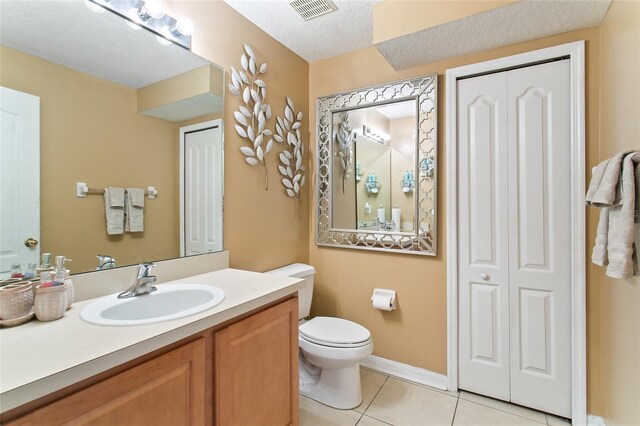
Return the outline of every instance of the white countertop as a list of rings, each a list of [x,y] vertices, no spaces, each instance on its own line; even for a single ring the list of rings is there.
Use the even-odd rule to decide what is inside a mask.
[[[302,287],[302,279],[231,269],[217,271],[171,281],[170,284],[185,283],[216,285],[226,292],[226,299],[219,305],[193,316],[156,324],[127,327],[108,327],[89,324],[80,319],[80,311],[95,299],[76,302],[63,318],[50,322],[40,322],[36,320],[20,326],[0,330],[0,412],[4,412],[87,378],[238,316],[297,291]]]

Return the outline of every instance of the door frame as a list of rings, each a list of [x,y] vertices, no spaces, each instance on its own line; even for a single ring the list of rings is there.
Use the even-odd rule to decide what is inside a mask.
[[[221,188],[222,200],[222,215],[224,224],[224,128],[222,119],[217,119],[180,127],[179,146],[179,181],[180,225],[180,256],[185,257],[185,210],[184,200],[185,190],[184,186],[185,160],[184,156],[185,140],[186,134],[214,127],[218,127],[220,132],[222,156],[222,172],[223,180]],[[224,225],[223,223],[221,236],[224,250]]]
[[[573,238],[571,248],[571,311],[572,385],[572,424],[587,424],[586,396],[586,293],[585,224],[585,74],[584,69],[585,43],[584,40],[446,70],[446,217],[447,239],[447,362],[448,390],[458,391],[458,247],[457,220],[458,216],[457,199],[457,79],[487,73],[496,72],[566,57],[570,59],[571,145],[571,224]]]

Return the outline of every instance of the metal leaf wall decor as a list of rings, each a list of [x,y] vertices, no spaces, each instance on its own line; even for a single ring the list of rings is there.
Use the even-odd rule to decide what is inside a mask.
[[[242,71],[231,66],[231,82],[228,86],[231,93],[237,96],[241,96],[245,105],[239,107],[239,111],[234,111],[234,117],[236,121],[235,129],[239,136],[247,140],[247,145],[240,148],[245,157],[246,162],[251,166],[262,165],[265,171],[265,190],[268,189],[268,168],[264,157],[271,151],[273,143],[272,131],[266,128],[266,121],[271,118],[272,113],[271,108],[266,102],[266,83],[259,76],[267,72],[269,66],[265,63],[258,65],[254,52],[249,45],[244,44],[244,52],[241,57]]]
[[[343,194],[345,191],[345,181],[350,177],[352,172],[351,167],[353,160],[353,144],[355,137],[355,132],[349,124],[349,112],[344,112],[339,114],[341,120],[338,126],[338,130],[335,135],[337,146],[336,154],[340,159],[342,167],[342,186]]]
[[[268,190],[268,168],[265,157],[272,149],[274,140],[278,143],[285,143],[282,151],[279,155],[280,163],[279,170],[283,177],[281,181],[288,196],[298,200],[299,216],[301,212],[301,190],[305,182],[303,159],[304,149],[300,131],[303,115],[302,111],[296,113],[292,100],[288,97],[284,112],[284,118],[276,117],[275,133],[266,127],[266,123],[272,116],[271,106],[266,103],[266,82],[259,77],[267,72],[269,66],[265,63],[258,65],[254,52],[249,45],[244,44],[244,52],[241,57],[242,71],[231,66],[231,82],[228,86],[232,94],[243,97],[244,106],[239,106],[239,111],[234,111],[235,129],[239,136],[246,140],[248,146],[243,146],[239,149],[245,156],[246,161],[250,166],[262,165],[265,170],[265,190]]]
[[[273,138],[279,143],[286,142],[285,148],[279,155],[281,165],[278,166],[280,173],[284,176],[281,180],[288,196],[297,199],[299,208],[298,213],[301,214],[301,196],[300,192],[305,182],[303,159],[304,149],[302,141],[300,129],[303,116],[302,112],[295,113],[295,109],[292,100],[287,97],[287,104],[284,110],[284,118],[277,116],[276,130]]]

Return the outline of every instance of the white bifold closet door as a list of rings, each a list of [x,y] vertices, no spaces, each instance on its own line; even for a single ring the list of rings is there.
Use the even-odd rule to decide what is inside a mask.
[[[459,267],[459,351],[458,368],[460,388],[567,417],[571,416],[571,298],[570,241],[571,237],[570,176],[570,62],[563,60],[458,81]]]

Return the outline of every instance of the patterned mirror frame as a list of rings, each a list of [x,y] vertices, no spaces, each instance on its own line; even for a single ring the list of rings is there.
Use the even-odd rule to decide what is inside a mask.
[[[437,73],[400,81],[346,92],[329,96],[317,98],[317,132],[316,137],[317,167],[316,178],[317,194],[316,209],[318,222],[316,240],[317,245],[326,246],[436,256],[437,208]],[[417,109],[416,132],[416,150],[414,174],[416,178],[414,226],[415,232],[405,232],[381,231],[333,228],[331,215],[333,199],[332,195],[333,179],[341,179],[340,170],[334,170],[335,146],[334,135],[336,130],[333,121],[334,113],[399,102],[414,100]],[[427,166],[421,173],[420,165]]]

